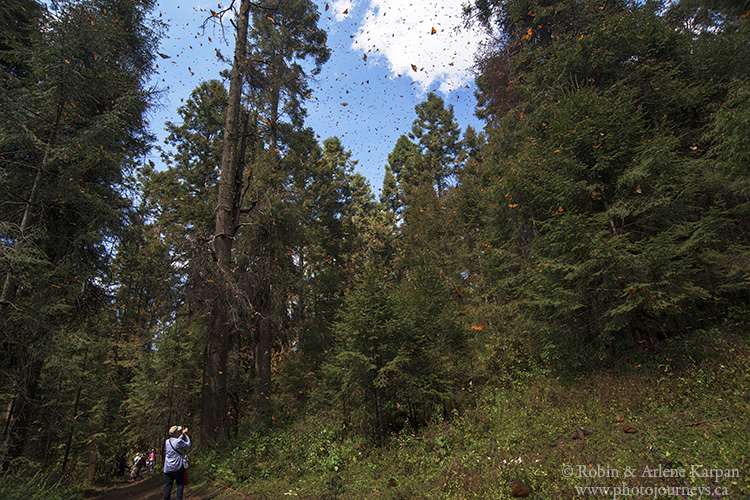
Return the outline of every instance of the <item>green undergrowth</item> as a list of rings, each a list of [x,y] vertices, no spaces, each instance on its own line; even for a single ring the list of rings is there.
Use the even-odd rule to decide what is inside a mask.
[[[615,365],[592,372],[543,377],[519,387],[492,387],[476,393],[473,406],[444,420],[433,422],[417,433],[407,429],[391,436],[388,446],[382,449],[346,429],[335,414],[317,415],[283,427],[253,433],[236,445],[230,453],[200,457],[205,475],[254,498],[353,499],[511,499],[510,484],[513,478],[532,487],[531,498],[560,500],[571,498],[748,498],[750,494],[750,460],[747,449],[750,442],[750,352],[747,334],[698,333],[669,343],[658,353],[640,351],[621,357]],[[587,487],[619,488],[608,493],[578,490]],[[580,425],[582,440],[575,431]],[[626,425],[636,432],[625,432]]]
[[[70,500],[80,498],[86,493],[88,486],[79,478],[61,478],[56,474],[42,467],[37,463],[21,458],[13,461],[10,467],[0,475],[0,499],[7,500]]]

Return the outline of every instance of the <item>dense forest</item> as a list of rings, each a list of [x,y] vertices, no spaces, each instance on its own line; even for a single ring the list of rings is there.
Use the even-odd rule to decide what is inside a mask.
[[[742,473],[731,482],[699,481],[698,486],[722,487],[726,498],[745,498],[750,492],[747,446],[750,430],[747,310],[750,298],[750,9],[748,0],[631,1],[627,0],[472,0],[464,8],[465,29],[485,30],[493,36],[477,60],[476,109],[485,129],[460,128],[451,107],[435,92],[402,114],[414,117],[411,131],[399,138],[388,158],[382,190],[355,171],[356,157],[337,136],[320,140],[304,121],[313,78],[331,55],[313,0],[235,0],[214,18],[230,14],[234,54],[194,89],[172,122],[148,125],[146,117],[158,91],[149,87],[164,26],[157,20],[155,0],[4,0],[0,8],[0,198],[2,471],[0,491],[8,497],[42,478],[50,482],[44,498],[83,482],[83,473],[114,457],[160,446],[169,425],[190,425],[204,475],[228,484],[292,493],[303,486],[332,498],[360,498],[393,475],[381,498],[503,498],[512,475],[530,481],[539,498],[573,498],[559,465],[569,463],[624,465],[622,436],[603,441],[603,429],[625,420],[674,419],[638,443],[639,454],[678,468],[697,463]],[[593,456],[541,447],[570,434],[594,444]],[[161,169],[147,159],[155,143],[153,127],[168,128]],[[665,431],[677,427],[694,435],[665,438]]]

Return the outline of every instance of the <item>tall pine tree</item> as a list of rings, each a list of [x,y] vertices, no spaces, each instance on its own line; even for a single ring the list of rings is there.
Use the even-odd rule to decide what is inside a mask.
[[[126,191],[129,173],[137,157],[147,149],[149,137],[143,120],[150,96],[144,85],[153,68],[153,53],[160,28],[148,18],[153,1],[80,1],[52,4],[49,13],[36,19],[34,25],[13,25],[20,29],[3,44],[3,70],[0,127],[4,188],[2,192],[3,286],[0,298],[0,316],[5,327],[2,342],[10,355],[6,358],[3,394],[10,394],[4,437],[7,453],[4,462],[23,453],[28,427],[39,404],[36,395],[48,360],[49,348],[64,332],[77,329],[76,315],[101,308],[110,247],[122,232],[130,206]],[[5,8],[13,8],[11,19],[21,20],[41,10],[15,1]]]

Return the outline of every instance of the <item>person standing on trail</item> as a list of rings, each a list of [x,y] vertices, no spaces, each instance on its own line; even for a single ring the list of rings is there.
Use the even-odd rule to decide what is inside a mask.
[[[115,465],[115,460],[113,459],[109,459],[105,464],[104,470],[105,472],[105,485],[109,485],[111,480],[112,473],[114,469]]]
[[[117,461],[118,465],[118,474],[120,477],[124,477],[126,468],[127,468],[127,460],[125,456],[126,455],[121,455]]]
[[[133,460],[133,465],[131,469],[131,480],[136,481],[142,478],[141,477],[143,463],[143,459],[141,454],[137,453]]]
[[[183,500],[183,491],[185,483],[187,463],[186,454],[191,444],[188,434],[188,429],[180,426],[172,426],[169,431],[170,436],[165,442],[165,458],[163,471],[165,477],[164,500],[170,500],[173,483],[176,483],[176,500]]]

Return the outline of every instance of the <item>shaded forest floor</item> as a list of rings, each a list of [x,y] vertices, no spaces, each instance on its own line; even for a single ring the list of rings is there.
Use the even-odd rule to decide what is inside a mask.
[[[111,486],[93,493],[89,498],[93,500],[162,500],[164,484],[162,473],[150,473],[142,480],[135,482],[126,481],[115,483]],[[184,490],[184,500],[245,500],[252,497],[247,496],[216,485],[202,478],[195,480],[191,478],[190,483]],[[174,498],[174,489],[171,496]]]

